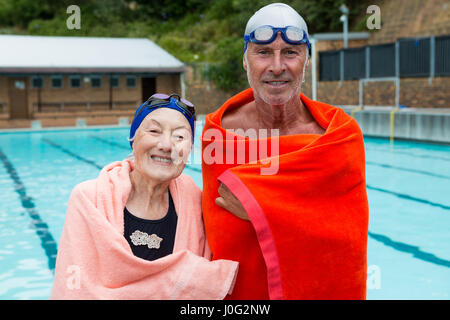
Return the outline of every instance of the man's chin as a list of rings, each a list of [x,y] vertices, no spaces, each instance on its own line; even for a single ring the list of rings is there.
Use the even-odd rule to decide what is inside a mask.
[[[280,92],[265,92],[259,95],[258,95],[260,99],[264,101],[267,104],[274,106],[280,106],[284,105],[289,102],[292,98],[294,94],[293,92],[288,92],[282,91]]]

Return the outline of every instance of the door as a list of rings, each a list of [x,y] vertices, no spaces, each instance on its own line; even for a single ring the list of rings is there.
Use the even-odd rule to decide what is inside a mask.
[[[27,87],[27,77],[10,77],[9,82],[8,89],[10,105],[10,119],[28,119],[28,110]]]
[[[142,100],[143,102],[147,100],[150,96],[156,93],[156,79],[154,78],[146,78],[142,77]]]

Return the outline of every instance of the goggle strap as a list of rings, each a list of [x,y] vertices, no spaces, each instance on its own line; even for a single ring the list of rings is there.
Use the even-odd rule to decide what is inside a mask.
[[[136,117],[141,113],[144,108],[154,109],[155,108],[166,105],[170,105],[172,103],[170,100],[158,99],[154,99],[149,102],[148,100],[139,113]],[[189,117],[191,118],[195,118],[195,109],[186,105],[182,102],[177,100],[175,100],[175,104]],[[193,110],[192,111],[188,108],[192,108]],[[154,102],[157,101],[159,102]]]

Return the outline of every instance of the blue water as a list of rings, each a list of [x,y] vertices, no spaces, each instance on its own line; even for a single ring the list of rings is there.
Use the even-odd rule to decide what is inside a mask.
[[[103,128],[87,130],[68,130],[27,133],[0,133],[0,299],[48,299],[51,288],[57,247],[64,223],[66,207],[71,190],[79,182],[97,177],[100,168],[113,161],[121,160],[131,152],[126,138],[129,131],[125,128]],[[395,141],[392,145],[388,140],[365,138],[367,182],[370,212],[368,249],[368,299],[450,299],[450,146]],[[201,188],[202,180],[199,162],[194,160],[185,170]],[[193,158],[199,160],[200,148],[198,137],[202,130],[198,126]]]

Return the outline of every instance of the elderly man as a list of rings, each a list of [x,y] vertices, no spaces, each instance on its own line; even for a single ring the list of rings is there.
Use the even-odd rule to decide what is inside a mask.
[[[214,113],[207,115],[202,138],[203,160],[203,211],[206,233],[214,259],[228,259],[241,262],[231,299],[366,299],[366,255],[368,224],[368,207],[365,179],[365,162],[363,136],[357,123],[341,109],[309,99],[300,92],[308,64],[309,41],[306,23],[295,10],[285,4],[277,3],[261,8],[249,20],[246,27],[243,65],[247,73],[250,88],[231,98]],[[270,174],[262,174],[269,164],[277,168]],[[239,161],[239,152],[245,152],[245,161]],[[261,151],[269,146],[272,151],[270,155]],[[252,142],[258,142],[257,148],[251,148]]]

